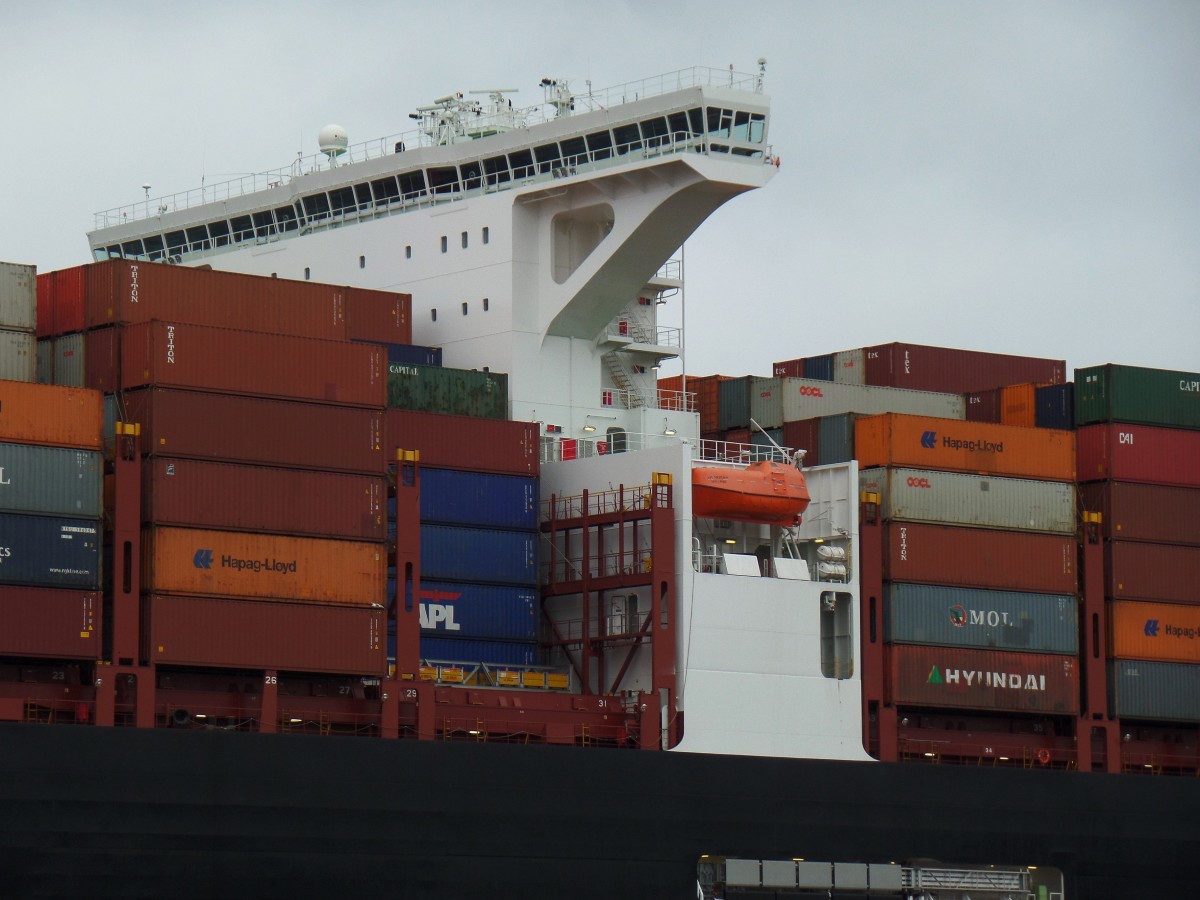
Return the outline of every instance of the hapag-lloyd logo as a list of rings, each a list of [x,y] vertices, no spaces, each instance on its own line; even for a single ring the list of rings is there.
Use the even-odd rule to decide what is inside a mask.
[[[1000,453],[1004,452],[1004,441],[990,441],[982,438],[974,439],[966,439],[944,435],[941,439],[941,446],[948,449],[963,450],[970,452],[989,452]],[[928,449],[936,449],[938,442],[938,433],[931,430],[923,432],[919,440],[922,447]]]

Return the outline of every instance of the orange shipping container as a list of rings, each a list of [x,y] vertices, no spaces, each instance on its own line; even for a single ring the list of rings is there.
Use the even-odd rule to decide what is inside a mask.
[[[160,527],[143,530],[142,565],[142,589],[149,592],[283,600],[302,600],[357,605],[386,604],[387,557],[381,544],[276,535]]]
[[[694,409],[700,414],[700,432],[714,432],[719,430],[718,417],[718,387],[721,382],[730,380],[732,376],[712,375],[708,376],[686,376],[686,393],[694,394]],[[684,376],[680,375],[658,380],[659,402],[663,408],[675,409],[680,408],[675,394],[685,390]]]
[[[1200,607],[1193,605],[1182,605],[1140,601],[1109,601],[1109,657],[1116,658],[1171,662],[1200,663]]]
[[[864,468],[877,466],[912,467],[1056,481],[1072,481],[1075,473],[1074,432],[896,414],[889,414],[859,418],[856,422],[855,447],[860,466]]]
[[[0,441],[75,448],[101,449],[103,424],[103,397],[101,392],[79,388],[0,380]]]
[[[1037,410],[1036,395],[1037,384],[1030,383],[1002,387],[1000,394],[1000,422],[1005,425],[1028,427],[1036,427],[1036,414]]]

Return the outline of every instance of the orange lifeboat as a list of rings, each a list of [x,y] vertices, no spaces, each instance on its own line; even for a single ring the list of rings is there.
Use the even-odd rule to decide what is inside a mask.
[[[809,503],[810,497],[803,474],[796,467],[772,461],[758,461],[745,468],[699,467],[692,470],[693,514],[698,517],[715,518],[788,526],[799,524],[802,515]]]

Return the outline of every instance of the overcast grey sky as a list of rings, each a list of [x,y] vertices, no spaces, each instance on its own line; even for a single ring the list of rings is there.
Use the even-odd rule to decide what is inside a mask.
[[[1110,362],[1198,371],[1200,359],[1200,3],[1189,0],[961,2],[814,0],[603,2],[225,2],[186,4],[0,1],[4,40],[0,71],[6,161],[0,172],[0,260],[35,263],[42,272],[88,261],[86,237],[95,212],[141,199],[145,181],[157,197],[237,174],[286,166],[299,151],[315,152],[318,129],[337,121],[355,142],[408,130],[413,109],[451,91],[517,86],[516,105],[537,103],[543,75],[606,86],[701,64],[750,72],[764,55],[773,113],[769,137],[783,165],[768,187],[736,199],[717,212],[686,245],[688,369],[692,374],[768,374],[772,361],[895,340],[1067,359],[1069,368]]]

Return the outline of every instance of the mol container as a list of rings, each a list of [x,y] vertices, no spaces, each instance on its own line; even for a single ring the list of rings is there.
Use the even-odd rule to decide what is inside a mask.
[[[1109,619],[1109,658],[1133,659],[1200,664],[1200,605],[1188,605],[1114,600],[1107,604]]]
[[[507,418],[508,402],[507,375],[473,370],[417,365],[413,366],[388,366],[387,403],[388,408],[485,418],[502,419]]]
[[[422,579],[448,581],[508,584],[522,586],[537,585],[537,550],[539,537],[537,533],[423,524],[420,529],[420,562]]]
[[[174,594],[323,602],[365,606],[385,603],[387,560],[381,544],[277,535],[189,529],[160,526],[142,530],[142,587],[148,592]]]
[[[403,345],[410,344],[412,340],[411,294],[357,287],[344,287],[346,334],[350,340]]]
[[[1076,432],[1078,459],[1078,475],[1081,482],[1103,480],[1138,482],[1200,488],[1200,465],[1195,464],[1200,457],[1200,431],[1152,427],[1130,424],[1096,424],[1082,426]]]
[[[1077,545],[1073,535],[944,526],[915,523],[891,522],[884,527],[884,576],[886,580],[932,584],[969,586],[989,589],[1075,595],[1078,587]]]
[[[1075,370],[1075,420],[1077,425],[1105,422],[1129,423],[1200,430],[1200,373],[1194,373],[1109,364]]]
[[[1066,360],[1055,360],[901,343],[893,343],[865,348],[866,384],[959,394],[995,389],[1006,385],[1028,383],[1059,384],[1065,382]]]
[[[37,275],[36,266],[5,262],[0,262],[0,330],[35,334],[37,322]]]
[[[385,476],[232,464],[155,456],[143,464],[143,517],[146,522],[197,528],[315,536],[364,541],[384,541],[387,534],[386,509],[387,483]]]
[[[118,420],[142,424],[141,448],[145,454],[372,474],[382,474],[386,466],[383,449],[383,412],[375,410],[158,388],[147,388],[123,394],[124,411],[116,410]]]
[[[443,415],[411,411],[387,410],[386,415],[386,457],[389,464],[395,461],[397,450],[417,451],[421,468],[443,468],[516,475],[538,475],[540,470],[540,442],[539,427],[537,423]]]
[[[879,494],[882,517],[887,520],[970,526],[985,528],[1073,535],[1076,528],[1075,486],[1070,483],[992,477],[903,468],[873,468],[860,470],[860,491]]]
[[[1110,597],[1200,603],[1200,546],[1188,546],[1122,541],[1115,541],[1105,545],[1105,571],[1109,581],[1106,592]]]
[[[0,380],[0,441],[7,441],[54,446],[100,449],[103,414],[103,398],[99,392],[82,389]]]
[[[0,586],[0,656],[95,660],[102,657],[100,593],[91,591],[4,586]]]
[[[1200,665],[1178,663],[1122,660],[1118,659],[1110,662],[1108,681],[1111,707],[1119,718],[1157,721],[1200,722]]]
[[[36,382],[38,369],[38,351],[35,335],[31,333],[0,330],[0,379],[24,382]]]
[[[1016,650],[1037,653],[1077,654],[1078,650],[1077,602],[1075,596],[975,589],[958,587],[893,583],[886,587],[884,610],[884,640],[890,643],[982,648],[996,650]]]
[[[1127,482],[1105,481],[1078,485],[1083,510],[1101,512],[1101,531],[1107,540],[1120,540],[1200,546],[1200,488],[1185,488],[1162,485]]]
[[[505,475],[423,467],[420,476],[420,518],[424,522],[534,531],[538,530],[538,481],[536,477]]]
[[[533,587],[430,581],[423,578],[418,592],[420,625],[423,635],[459,638],[535,641],[538,637],[539,591]],[[395,582],[389,579],[389,605],[395,598]]]
[[[870,415],[893,412],[944,418],[961,419],[965,418],[965,405],[962,395],[936,393],[805,379],[752,378],[750,389],[750,416],[764,428],[780,427],[786,422],[816,417],[855,413]]]
[[[888,687],[889,701],[898,705],[978,710],[1070,714],[1078,713],[1080,681],[1077,661],[1070,655],[1024,653],[986,650],[900,645],[887,647],[890,678]]]
[[[380,608],[229,599],[218,597],[201,597],[150,595],[142,598],[142,655],[147,662],[186,666],[379,676],[386,673],[386,611]]]
[[[120,385],[125,389],[150,385],[318,402],[339,405],[382,408],[386,402],[385,349],[373,344],[339,342],[284,335],[271,335],[231,329],[158,321],[123,327],[120,342]]]
[[[423,636],[420,641],[420,655],[423,662],[456,662],[471,665],[506,666],[533,666],[539,664],[540,653],[537,643],[437,638]]]
[[[99,452],[26,444],[0,443],[0,511],[97,519],[101,517],[103,461]]]
[[[1075,436],[1070,432],[981,423],[969,423],[906,415],[888,414],[859,418],[856,423],[855,450],[861,466],[904,466],[1057,481],[1073,481],[1075,473]]]
[[[99,520],[0,513],[0,585],[18,585],[81,589],[91,591],[99,588],[101,565],[100,555],[101,533]]]

